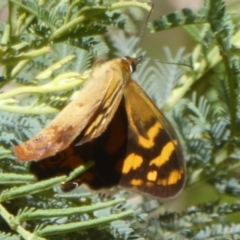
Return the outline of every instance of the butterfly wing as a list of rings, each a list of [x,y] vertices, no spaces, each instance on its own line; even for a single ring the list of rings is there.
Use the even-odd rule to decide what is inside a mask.
[[[31,162],[30,167],[30,171],[36,176],[37,180],[41,180],[60,175],[67,175],[77,167],[85,163],[89,160],[94,160],[95,164],[94,166],[76,178],[69,182],[62,184],[62,188],[64,191],[68,191],[83,183],[87,185],[92,189],[99,189],[118,185],[121,177],[121,171],[117,167],[120,161],[125,158],[127,148],[128,130],[128,124],[124,101],[123,97],[114,115],[105,132],[100,136],[95,139],[80,145],[71,146],[55,155],[37,162]]]
[[[129,79],[130,73],[127,71],[123,71],[119,62],[122,59],[116,59],[99,66],[95,67],[85,86],[80,93],[79,97],[74,100],[66,106],[52,122],[39,133],[32,138],[20,145],[14,147],[13,149],[18,160],[23,161],[40,160],[56,154],[57,153],[65,149],[75,140],[75,144],[82,144],[98,136],[105,131],[115,112],[121,100],[126,81]]]
[[[126,155],[122,162],[119,166],[122,170],[122,176],[120,180],[120,186],[131,188],[162,198],[166,198],[174,196],[183,188],[185,181],[185,162],[178,138],[172,126],[166,118],[157,108],[136,82],[130,81],[126,87],[124,92],[126,113],[127,113],[128,125],[128,143]]]

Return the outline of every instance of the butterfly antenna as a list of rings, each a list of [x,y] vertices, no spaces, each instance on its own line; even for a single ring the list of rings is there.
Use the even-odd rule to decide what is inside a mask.
[[[193,66],[189,64],[182,63],[180,62],[181,63],[174,62],[170,62],[162,61],[155,59],[142,59],[141,61],[155,62],[158,63],[170,65],[175,65],[188,67],[192,69],[193,69]]]
[[[146,19],[141,29],[138,40],[136,46],[138,47],[139,46],[142,39],[143,34],[149,19],[151,14],[152,14],[154,6],[154,4],[153,2],[149,13],[148,14]]]
[[[137,47],[139,46],[142,39],[143,34],[149,19],[153,11],[154,5],[154,4],[153,2],[150,10],[143,25],[142,26],[139,36],[136,46]],[[184,66],[192,68],[194,67],[188,64],[182,63],[175,63],[162,61],[149,59],[144,59],[142,58],[144,57],[140,56],[136,58],[138,62],[138,63],[142,61],[146,61],[157,62],[165,64],[169,64],[174,65]]]

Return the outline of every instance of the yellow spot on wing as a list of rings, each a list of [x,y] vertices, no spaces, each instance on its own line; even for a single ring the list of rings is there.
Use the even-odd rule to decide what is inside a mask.
[[[140,135],[138,135],[139,137],[139,141],[138,139],[139,145],[140,145],[144,147],[144,148],[148,148],[149,149],[153,147],[155,143],[154,141],[155,137],[159,134],[160,131],[158,130],[162,129],[162,127],[160,123],[158,122],[156,122],[155,125],[152,126],[147,132],[148,139],[145,138]]]
[[[139,179],[132,179],[131,182],[131,186],[132,184],[135,188],[137,186],[141,186],[143,184],[143,180]]]
[[[152,165],[156,165],[158,167],[162,166],[162,165],[168,161],[169,161],[170,156],[171,158],[172,153],[175,149],[176,144],[177,144],[176,140],[172,141],[171,141],[166,144],[165,145],[162,149],[162,150],[159,156],[152,160],[149,165],[152,166]]]
[[[134,154],[136,153],[132,153],[124,160],[123,164],[122,173],[127,174],[131,169],[135,170],[141,166],[143,161],[142,157],[138,155]]]
[[[176,183],[181,179],[182,175],[182,171],[177,170],[173,170],[167,178],[159,180],[157,182],[158,185],[162,185],[164,186],[177,184]]]
[[[157,171],[150,171],[149,173],[148,171],[147,178],[149,181],[156,181],[158,173],[157,175]]]

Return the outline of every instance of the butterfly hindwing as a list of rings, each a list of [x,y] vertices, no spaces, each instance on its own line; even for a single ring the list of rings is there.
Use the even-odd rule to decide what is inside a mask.
[[[114,186],[118,184],[122,175],[121,171],[118,167],[121,160],[125,158],[126,155],[128,134],[128,125],[126,111],[123,97],[117,110],[107,128],[105,132],[94,140],[85,143],[81,145],[70,146],[65,150],[59,153],[55,156],[50,157],[37,162],[31,162],[30,167],[30,171],[36,176],[37,180],[41,180],[56,176],[65,174],[67,175],[77,167],[83,164],[89,160],[93,160],[96,164],[94,166],[70,182],[62,184],[62,190],[70,190],[76,186],[84,183],[92,189],[99,189]]]

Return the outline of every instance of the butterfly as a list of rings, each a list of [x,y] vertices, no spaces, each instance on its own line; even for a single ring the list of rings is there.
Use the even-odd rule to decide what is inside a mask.
[[[154,104],[138,84],[131,79],[131,74],[135,71],[137,66],[142,59],[141,57],[135,58],[126,57],[115,59],[95,66],[86,84],[80,93],[78,98],[69,103],[51,123],[38,134],[26,142],[14,147],[14,152],[19,161],[31,161],[30,170],[40,180],[63,174],[68,174],[77,167],[90,160],[94,160],[94,166],[73,180],[62,184],[62,189],[66,191],[84,183],[93,189],[111,187],[116,185],[141,192],[164,199],[176,196],[184,187],[186,176],[186,168],[182,149],[174,128],[163,114]]]

